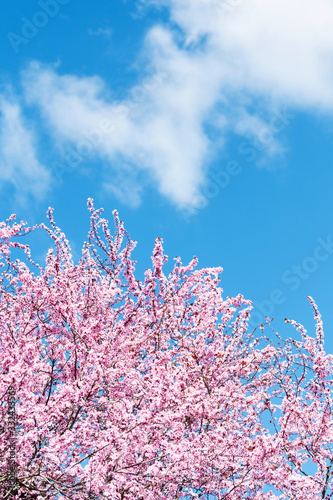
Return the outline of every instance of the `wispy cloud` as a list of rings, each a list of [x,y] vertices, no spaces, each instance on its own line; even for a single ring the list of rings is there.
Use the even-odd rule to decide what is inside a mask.
[[[139,178],[145,178],[145,183],[156,185],[160,192],[180,207],[190,203],[198,186],[204,180],[202,165],[207,155],[209,142],[202,130],[200,113],[205,112],[205,106],[195,105],[195,101],[200,98],[200,81],[188,95],[180,85],[183,73],[184,78],[192,78],[193,72],[191,67],[182,67],[182,61],[178,60],[179,72],[177,81],[169,79],[167,70],[162,66],[150,75],[146,75],[140,85],[131,89],[127,100],[120,103],[115,101],[102,80],[98,78],[78,78],[72,75],[59,75],[52,69],[35,64],[25,73],[24,82],[27,98],[30,104],[38,105],[50,132],[65,150],[69,142],[74,148],[74,152],[85,159],[96,156],[108,164],[108,169],[104,169],[105,185],[109,186],[114,175],[114,170],[122,170],[122,165],[127,169],[129,164],[140,173]],[[197,76],[202,80],[209,77],[201,75],[197,65]]]
[[[0,95],[0,189],[10,185],[14,187],[14,195],[16,199],[21,205],[25,205],[33,199],[40,200],[44,199],[47,193],[50,188],[51,176],[50,172],[40,163],[36,155],[36,140],[31,128],[24,119],[21,112],[19,103],[12,96]]]
[[[303,106],[319,106],[332,109],[333,101],[333,93],[331,89],[333,33],[331,28],[333,20],[333,3],[329,0],[265,0],[170,0],[166,0],[173,22],[182,29],[185,43],[189,48],[205,38],[202,52],[208,59],[214,52],[216,65],[225,67],[222,82],[225,91],[248,91],[254,95],[268,98],[283,99],[295,105]],[[185,50],[180,46],[179,51]],[[149,0],[142,1],[149,4]]]

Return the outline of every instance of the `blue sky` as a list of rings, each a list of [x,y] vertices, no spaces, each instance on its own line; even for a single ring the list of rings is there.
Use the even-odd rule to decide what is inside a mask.
[[[169,259],[180,255],[184,263],[197,255],[200,267],[223,266],[221,285],[226,296],[241,293],[255,303],[254,327],[265,315],[274,316],[276,326],[283,335],[297,335],[289,325],[282,325],[285,317],[297,320],[313,332],[312,310],[305,297],[312,294],[323,316],[327,351],[333,353],[333,301],[332,140],[333,93],[332,89],[333,5],[332,0],[246,0],[133,0],[93,1],[57,0],[24,2],[4,2],[0,22],[0,188],[0,220],[14,213],[31,225],[44,221],[48,205],[55,208],[55,220],[68,236],[77,260],[88,229],[87,197],[94,198],[96,207],[104,207],[106,217],[112,221],[112,209],[117,209],[131,237],[139,243],[134,254],[140,279],[149,263],[155,237],[162,236]],[[34,250],[42,260],[49,241],[38,232],[30,239]]]

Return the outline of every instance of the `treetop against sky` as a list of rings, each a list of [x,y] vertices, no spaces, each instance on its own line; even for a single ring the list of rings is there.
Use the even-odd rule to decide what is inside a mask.
[[[22,487],[38,486],[40,494],[61,495],[84,496],[83,487],[99,498],[99,487],[111,497],[159,498],[202,494],[202,488],[225,491],[233,481],[239,486],[226,497],[272,498],[280,493],[292,498],[315,496],[330,495],[330,439],[329,386],[333,340],[326,333],[324,352],[315,338],[311,301],[320,332],[319,308],[327,333],[333,328],[332,136],[333,0],[79,0],[18,0],[0,4],[0,211],[3,252],[2,311],[5,370],[1,412],[8,421],[7,435],[1,435],[8,468],[14,473],[14,447],[20,460]],[[92,226],[101,233],[87,235],[86,199],[105,209],[105,220],[114,218],[116,232],[113,240],[101,213],[90,204]],[[4,443],[13,438],[13,397],[23,426],[9,450]],[[18,381],[21,368],[27,376],[27,393],[7,386],[13,373]],[[280,390],[279,397],[266,396],[275,409],[276,430],[264,397],[264,390]],[[141,424],[125,434],[131,424],[152,414],[153,435]],[[217,356],[219,345],[235,345],[231,358]],[[178,424],[171,424],[165,401],[171,400]],[[232,417],[247,434],[236,441]],[[234,453],[233,469],[222,464],[224,453]],[[113,445],[95,453],[91,443],[106,445],[104,439]],[[249,407],[252,395],[255,402],[251,411],[236,407],[240,400]],[[117,366],[109,366],[110,355],[121,357]],[[311,337],[293,330],[300,322]],[[222,434],[224,417],[231,430]],[[50,205],[49,222],[41,224]],[[224,292],[219,288],[221,265]],[[252,350],[246,355],[247,334]],[[285,318],[293,318],[297,324],[285,324]],[[215,454],[207,445],[214,438]],[[65,417],[57,415],[58,401]],[[193,449],[184,453],[193,437]],[[105,392],[94,392],[99,383]],[[108,470],[109,456],[115,470]],[[138,438],[142,452],[133,444]]]
[[[332,240],[332,159],[331,122],[332,110],[331,59],[333,6],[330,0],[246,0],[164,0],[158,2],[151,0],[80,1],[80,7],[72,0],[19,0],[2,3],[0,21],[0,190],[0,219],[4,220],[13,212],[33,226],[43,219],[47,206],[55,207],[59,224],[65,230],[75,255],[85,235],[85,200],[91,197],[110,214],[117,208],[133,238],[141,242],[135,251],[140,277],[149,264],[148,255],[157,236],[164,238],[167,253],[189,260],[194,253],[203,267],[224,266],[224,284],[234,294],[240,293],[253,299],[255,324],[269,315],[281,326],[285,316],[302,318],[309,328],[313,320],[305,304],[308,294],[314,297],[329,328],[333,327],[332,297],[333,269],[332,253],[324,246]],[[40,261],[44,259],[44,236],[40,233]],[[327,348],[332,352],[331,340],[327,339]]]

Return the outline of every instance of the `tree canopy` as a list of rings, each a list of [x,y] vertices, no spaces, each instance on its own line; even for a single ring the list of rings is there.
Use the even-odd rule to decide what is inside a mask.
[[[295,335],[285,340],[275,331],[266,336],[264,326],[251,331],[248,325],[252,305],[242,296],[224,297],[218,282],[222,268],[197,269],[196,257],[186,266],[177,257],[170,273],[164,274],[166,259],[161,238],[156,240],[150,268],[141,283],[135,276],[135,263],[130,256],[136,244],[129,238],[115,210],[113,236],[106,220],[89,199],[90,229],[78,263],[74,264],[68,240],[54,222],[52,208],[48,211],[49,224],[29,228],[12,217],[0,224],[0,390],[1,406],[0,461],[0,486],[3,498],[96,500],[225,499],[307,499],[332,497],[333,432],[331,396],[333,357],[325,353],[322,321],[315,302],[309,297],[316,321],[315,335],[311,336],[295,321],[285,320],[295,326]],[[43,267],[34,261],[28,245],[22,243],[22,237],[38,227],[47,232],[53,242]],[[10,481],[10,435],[8,427],[9,390],[15,391],[16,404],[15,453],[16,474],[14,487]],[[13,258],[17,249],[25,253],[26,260]]]

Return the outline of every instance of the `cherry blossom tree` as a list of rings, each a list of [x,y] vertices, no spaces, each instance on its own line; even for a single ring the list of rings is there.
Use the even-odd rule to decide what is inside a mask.
[[[74,499],[150,500],[171,499],[308,499],[332,497],[333,432],[331,390],[333,366],[332,356],[325,354],[322,322],[316,305],[310,297],[316,321],[316,336],[311,338],[300,324],[289,321],[296,329],[293,337],[286,340],[273,331],[266,335],[270,322],[251,332],[248,325],[252,303],[241,296],[223,298],[219,282],[220,268],[197,269],[197,259],[184,266],[178,257],[168,276],[164,273],[167,260],[161,239],[156,240],[152,258],[152,268],[147,270],[142,283],[135,276],[135,263],[130,256],[136,244],[127,235],[117,213],[113,212],[115,231],[112,236],[107,221],[89,199],[90,229],[78,264],[74,264],[69,243],[54,221],[52,208],[48,210],[49,227],[43,224],[30,228],[11,217],[0,225],[0,416],[0,485],[3,499]],[[22,243],[24,235],[39,228],[47,232],[53,242],[43,266],[33,261],[28,245]],[[10,389],[16,397],[15,484],[10,483],[9,461],[8,402]],[[18,251],[24,252],[20,259],[14,258]]]

